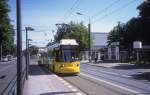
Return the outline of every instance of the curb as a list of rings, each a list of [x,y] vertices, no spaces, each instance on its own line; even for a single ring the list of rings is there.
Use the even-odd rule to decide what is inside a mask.
[[[98,67],[109,68],[109,67],[96,65],[92,63],[82,63],[80,64],[85,64]]]

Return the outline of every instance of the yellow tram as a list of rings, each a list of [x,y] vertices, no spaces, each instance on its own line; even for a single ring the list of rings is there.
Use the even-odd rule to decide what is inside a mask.
[[[77,44],[76,40],[72,39],[63,39],[58,43],[53,44],[49,46],[48,47],[48,53],[49,57],[48,57],[50,61],[50,65],[49,67],[51,70],[52,71],[56,73],[67,74],[76,74],[80,72],[80,63],[78,59],[79,53],[78,48],[77,50],[78,46],[78,42]]]

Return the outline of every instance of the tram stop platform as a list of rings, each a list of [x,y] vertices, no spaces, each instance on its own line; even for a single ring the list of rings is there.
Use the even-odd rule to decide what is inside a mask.
[[[29,77],[27,81],[26,79],[25,85],[23,91],[23,95],[84,95],[81,92],[70,84],[60,77],[54,74],[49,71],[42,68],[37,65],[37,61],[35,60],[31,60],[31,63],[29,69]]]

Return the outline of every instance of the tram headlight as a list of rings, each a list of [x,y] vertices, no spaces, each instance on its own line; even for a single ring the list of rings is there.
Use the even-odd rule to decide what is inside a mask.
[[[78,67],[79,67],[79,64],[75,65]]]
[[[61,64],[60,67],[64,67],[64,64]]]

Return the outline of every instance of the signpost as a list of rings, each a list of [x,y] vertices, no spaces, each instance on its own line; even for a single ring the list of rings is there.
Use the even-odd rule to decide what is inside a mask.
[[[133,48],[136,49],[137,53],[136,55],[137,57],[137,63],[139,60],[139,49],[143,48],[142,47],[142,42],[140,41],[134,41],[133,44]]]

